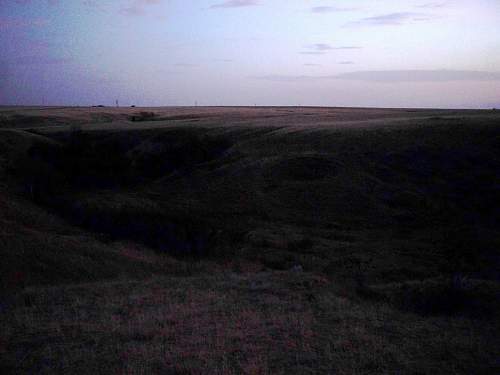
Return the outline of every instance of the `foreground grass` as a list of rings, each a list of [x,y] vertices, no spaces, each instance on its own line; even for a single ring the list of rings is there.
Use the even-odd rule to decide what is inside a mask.
[[[125,281],[46,288],[31,288],[18,295],[2,312],[0,322],[2,337],[0,344],[1,363],[4,373],[158,373],[213,374],[396,373],[494,373],[498,344],[498,322],[457,316],[426,317],[399,311],[383,303],[373,303],[351,296],[325,278],[302,272],[275,272],[235,273],[228,270],[213,276],[202,275],[190,277],[154,278],[147,281]]]

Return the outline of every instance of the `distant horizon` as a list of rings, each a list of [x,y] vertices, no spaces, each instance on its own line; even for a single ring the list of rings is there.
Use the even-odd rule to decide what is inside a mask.
[[[105,0],[101,1],[77,0],[70,2],[55,0],[0,0],[0,105],[83,106],[102,104],[110,106],[117,99],[125,106],[155,107],[160,106],[192,106],[197,101],[200,106],[309,106],[326,107],[484,109],[500,107],[500,0],[446,0],[435,2],[424,0],[386,0],[377,2],[363,0],[284,0]]]
[[[482,108],[477,108],[473,107],[465,108],[451,107],[447,108],[439,107],[386,107],[364,106],[356,106],[302,105],[157,105],[153,106],[123,105],[116,106],[111,104],[81,105],[68,105],[58,104],[50,105],[28,104],[11,105],[7,104],[0,104],[0,108],[31,108],[35,109],[80,108],[91,108],[138,109],[167,108],[313,108],[336,109],[369,109],[392,110],[429,110],[458,111],[492,111],[500,109],[500,105],[496,107],[495,106]]]

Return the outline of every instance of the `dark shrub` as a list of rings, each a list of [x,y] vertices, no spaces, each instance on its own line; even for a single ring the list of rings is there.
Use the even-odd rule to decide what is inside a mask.
[[[312,239],[310,238],[305,237],[297,240],[292,240],[287,243],[287,249],[294,252],[298,252],[311,249],[313,247],[314,243]]]

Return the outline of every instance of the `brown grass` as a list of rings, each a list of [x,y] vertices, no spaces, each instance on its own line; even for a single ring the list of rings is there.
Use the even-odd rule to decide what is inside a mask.
[[[217,275],[182,278],[157,278],[144,282],[114,282],[28,290],[18,296],[15,303],[2,313],[2,365],[8,372],[23,373],[34,371],[38,373],[81,372],[131,373],[240,374],[299,374],[309,371],[316,373],[447,373],[451,369],[456,373],[475,373],[493,371],[491,365],[496,354],[498,325],[492,321],[479,323],[466,318],[423,317],[397,311],[384,304],[372,304],[339,295],[338,287],[327,280],[307,273],[277,272],[243,275],[222,272]]]

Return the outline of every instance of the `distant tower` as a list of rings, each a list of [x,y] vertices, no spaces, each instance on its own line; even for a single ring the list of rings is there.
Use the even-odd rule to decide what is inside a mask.
[[[116,106],[118,109],[119,106],[119,102],[117,98],[116,100]]]

